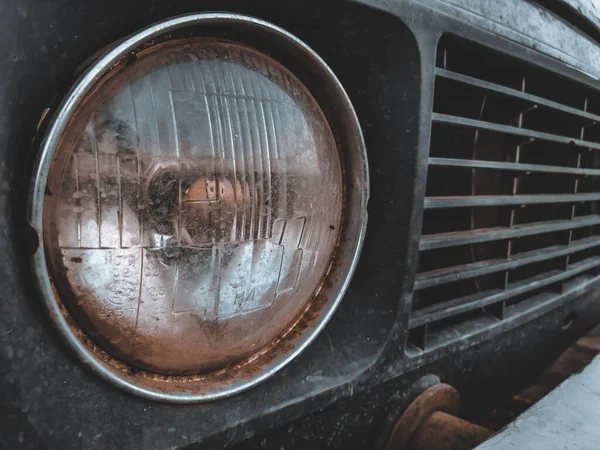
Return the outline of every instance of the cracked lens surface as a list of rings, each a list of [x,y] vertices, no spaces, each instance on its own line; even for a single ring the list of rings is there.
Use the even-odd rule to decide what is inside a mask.
[[[302,313],[319,288],[328,269],[338,237],[343,201],[342,176],[338,150],[329,125],[313,96],[287,69],[255,50],[233,43],[191,39],[164,43],[141,52],[136,60],[99,83],[80,105],[61,140],[48,179],[49,192],[45,199],[44,238],[52,277],[63,302],[80,326],[93,340],[116,357],[135,366],[164,374],[202,373],[248,358],[286,332]]]

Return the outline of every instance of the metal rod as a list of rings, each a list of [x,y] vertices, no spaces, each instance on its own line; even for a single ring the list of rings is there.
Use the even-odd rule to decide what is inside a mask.
[[[464,168],[478,168],[504,170],[520,172],[536,172],[545,173],[568,174],[588,176],[600,176],[600,169],[595,169],[557,166],[508,162],[477,160],[460,159],[456,158],[450,158],[430,157],[427,163],[431,166],[455,167]]]
[[[470,295],[439,303],[423,309],[415,311],[410,318],[409,327],[411,329],[452,316],[494,304],[534,290],[575,276],[592,269],[600,267],[600,257],[595,256],[571,264],[568,270],[557,269],[522,280],[508,284],[506,290],[494,289]],[[560,295],[548,293],[548,295],[555,296]]]
[[[548,233],[596,225],[600,224],[600,215],[591,215],[576,218],[572,220],[557,220],[518,225],[512,228],[506,227],[491,228],[458,232],[454,232],[426,235],[421,238],[419,250],[427,250],[484,242],[527,236],[537,234]]]
[[[600,193],[581,193],[577,194],[544,194],[522,195],[500,195],[478,196],[451,196],[425,197],[425,209],[459,208],[460,207],[479,207],[513,205],[536,204],[569,203],[575,202],[596,201],[600,200]]]
[[[409,446],[409,450],[471,450],[491,436],[493,431],[441,411],[438,411],[431,414],[421,425],[417,430]]]
[[[600,246],[600,240],[595,236],[573,241],[568,245],[558,245],[534,250],[513,255],[508,259],[492,259],[425,272],[419,273],[416,277],[414,290],[421,290],[430,287],[503,271],[504,270],[511,270],[522,266],[563,256],[580,251],[586,250]]]
[[[505,95],[510,96],[528,101],[532,103],[544,106],[594,121],[600,121],[600,116],[590,113],[586,109],[582,110],[574,108],[540,97],[518,90],[510,88],[493,83],[443,69],[437,67],[435,75],[449,79]]]
[[[600,149],[600,143],[592,142],[554,134],[519,128],[517,127],[461,117],[438,113],[432,113],[432,119],[434,122],[480,129],[484,129],[490,131],[509,134],[534,139],[578,146],[586,148],[596,149]]]

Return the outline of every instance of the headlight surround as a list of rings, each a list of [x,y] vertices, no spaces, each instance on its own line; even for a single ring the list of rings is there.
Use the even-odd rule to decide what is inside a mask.
[[[40,238],[40,245],[33,258],[33,268],[44,300],[60,332],[82,360],[102,376],[120,387],[148,398],[174,402],[192,402],[209,400],[234,394],[267,378],[301,352],[324,326],[343,296],[357,261],[366,225],[366,205],[368,197],[368,179],[366,155],[359,125],[349,100],[337,79],[321,59],[304,44],[280,28],[257,19],[233,14],[212,13],[178,17],[152,26],[125,40],[94,63],[78,81],[52,119],[44,138],[31,194],[30,222]],[[196,367],[189,374],[182,370],[156,369],[156,365],[139,365],[121,354],[106,351],[107,343],[89,337],[83,319],[73,314],[73,307],[65,307],[55,280],[48,275],[53,257],[47,251],[46,244],[53,238],[49,237],[47,196],[53,194],[47,188],[53,160],[74,114],[96,85],[110,73],[117,74],[138,55],[159,45],[169,45],[177,39],[223,39],[262,52],[287,68],[308,88],[325,115],[339,152],[344,202],[338,237],[324,282],[301,314],[288,330],[277,332],[278,337],[242,358],[205,369]],[[205,213],[193,209],[194,200],[201,200],[195,189],[195,180],[182,195],[185,205],[193,210],[187,216],[201,221]],[[151,180],[161,180],[160,175],[171,170],[167,166],[156,168]],[[205,239],[206,235],[187,232],[187,239]],[[164,191],[165,187],[159,184],[156,189]]]

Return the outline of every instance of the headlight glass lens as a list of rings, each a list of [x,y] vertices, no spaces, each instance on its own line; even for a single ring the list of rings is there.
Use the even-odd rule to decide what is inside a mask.
[[[85,97],[72,116],[56,150],[48,177],[48,189],[44,210],[44,244],[52,278],[67,309],[84,332],[102,348],[129,365],[163,374],[182,374],[210,372],[251,357],[287,332],[296,322],[319,289],[329,269],[339,235],[344,197],[341,163],[335,139],[323,112],[307,88],[287,69],[269,57],[249,47],[230,42],[193,38],[169,41],[143,50],[125,67],[104,76]]]

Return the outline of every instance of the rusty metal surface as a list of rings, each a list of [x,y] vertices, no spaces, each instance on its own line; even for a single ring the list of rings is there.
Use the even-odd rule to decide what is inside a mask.
[[[427,389],[414,400],[403,413],[394,428],[388,441],[387,450],[407,450],[411,448],[411,443],[417,431],[426,420],[436,411],[442,411],[451,414],[456,414],[459,409],[459,395],[455,388],[447,384],[439,383]]]
[[[429,416],[423,423],[416,432],[410,444],[410,450],[470,450],[487,439],[492,435],[493,431],[441,411],[436,411]]]
[[[456,417],[459,409],[459,394],[451,385],[440,383],[428,388],[419,395],[405,410],[396,424],[388,440],[387,450],[470,450],[490,436],[493,431]]]

